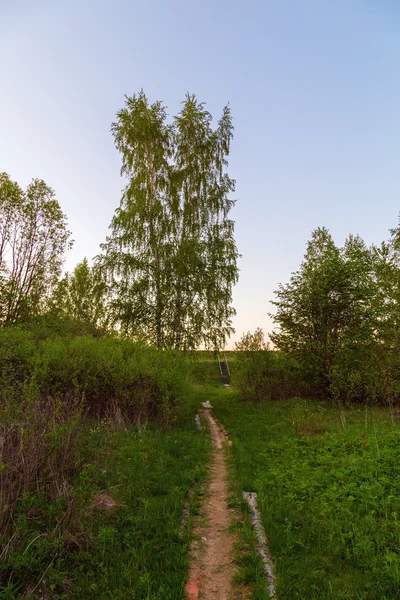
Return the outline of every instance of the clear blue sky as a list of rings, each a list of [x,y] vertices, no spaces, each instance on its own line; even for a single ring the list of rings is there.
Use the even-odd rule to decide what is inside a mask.
[[[216,117],[228,100],[231,104],[235,127],[229,173],[237,179],[236,238],[242,256],[240,281],[235,290],[237,339],[243,331],[261,326],[267,331],[272,327],[267,315],[277,282],[286,282],[301,260],[310,231],[321,224],[329,228],[338,244],[351,232],[360,234],[368,244],[386,239],[388,229],[396,225],[400,206],[400,5],[398,0],[201,0],[70,0],[66,3],[47,0],[0,0],[0,169],[25,186],[33,176],[42,178],[55,189],[76,241],[65,266],[70,269],[86,255],[93,258],[103,240],[124,184],[119,175],[120,159],[109,131],[116,111],[123,106],[124,94],[133,94],[143,88],[151,100],[162,99],[172,115],[178,110],[186,90],[196,94]]]

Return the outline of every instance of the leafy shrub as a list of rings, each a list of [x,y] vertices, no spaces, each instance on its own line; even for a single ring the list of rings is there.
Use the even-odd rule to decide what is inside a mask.
[[[40,587],[44,571],[61,590],[64,586],[65,575],[60,567],[58,584],[54,579],[53,566],[55,573],[65,556],[96,546],[91,537],[93,516],[92,498],[99,485],[88,462],[96,448],[96,457],[104,440],[104,434],[110,430],[108,417],[134,423],[142,429],[147,420],[156,421],[165,429],[175,423],[185,411],[186,383],[186,360],[182,353],[160,351],[122,339],[110,338],[39,336],[37,332],[13,328],[0,329],[0,386],[2,393],[0,413],[0,544],[2,559],[0,566],[0,597],[35,597],[33,592],[47,596]]]
[[[25,382],[30,378],[33,370],[34,364],[35,347],[33,343],[31,335],[17,328],[0,329],[0,374],[1,390],[3,397],[7,394],[8,399],[13,395],[18,395]]]
[[[299,369],[298,365],[294,359],[284,353],[264,349],[257,351],[242,351],[237,353],[233,381],[238,388],[243,399],[260,402],[266,399],[281,399],[291,397],[299,394],[301,386],[299,376]]]
[[[264,340],[264,334],[262,328],[257,328],[254,333],[248,332],[242,336],[241,340],[235,344],[236,355],[233,381],[238,387],[243,399],[259,402],[266,399],[282,399],[300,394],[304,387],[301,383],[299,364],[289,355],[283,352],[271,351]]]
[[[236,345],[236,362],[234,378],[243,398],[255,401],[261,401],[265,399],[281,399],[290,397],[301,396],[317,399],[332,399],[341,404],[355,403],[372,405],[377,404],[397,404],[400,400],[400,361],[397,354],[376,340],[349,339],[331,355],[331,365],[326,374],[327,390],[320,386],[322,369],[318,355],[297,351],[290,352],[278,351],[270,351],[265,343],[262,329],[257,329],[253,334],[248,331]]]
[[[392,404],[399,401],[400,393],[400,383],[399,379],[400,365],[398,359],[378,344],[374,343],[366,345],[356,345],[344,347],[336,353],[330,376],[330,389],[333,399],[344,404],[356,403],[369,404]]]
[[[22,388],[29,388],[30,393],[45,394],[54,397],[63,397],[68,393],[83,399],[88,410],[92,415],[102,417],[117,411],[121,417],[131,420],[138,424],[144,420],[155,420],[165,427],[171,426],[184,409],[184,399],[186,395],[187,375],[186,361],[181,352],[159,351],[141,344],[114,338],[103,338],[97,339],[87,336],[72,338],[56,337],[38,341],[34,346],[31,333],[16,329],[5,329],[0,331],[1,375],[4,393],[9,398],[16,395]]]

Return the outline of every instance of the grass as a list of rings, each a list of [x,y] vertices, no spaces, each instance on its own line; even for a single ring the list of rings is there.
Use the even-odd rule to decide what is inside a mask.
[[[247,503],[243,498],[241,487],[238,482],[236,475],[235,464],[231,452],[228,458],[228,462],[230,469],[230,485],[232,492],[230,499],[230,505],[243,516],[236,524],[235,529],[237,536],[237,541],[234,549],[235,553],[234,557],[234,561],[237,571],[234,578],[235,585],[243,590],[247,590],[246,598],[250,600],[270,600],[270,595],[268,595],[266,577],[263,563],[257,551],[257,539],[255,531],[251,521],[251,517]]]
[[[183,507],[188,492],[195,482],[201,482],[205,473],[206,448],[203,437],[190,421],[185,427],[178,428],[167,433],[151,430],[141,433],[119,432],[114,443],[114,451],[104,457],[102,475],[114,498],[121,506],[112,522],[99,524],[96,533],[97,550],[94,556],[77,555],[76,560],[79,564],[80,574],[77,578],[73,597],[123,599],[128,598],[169,599],[174,600],[182,597],[187,571],[187,550],[189,538],[188,527],[183,537],[179,535]],[[89,570],[85,563],[89,558]]]
[[[189,540],[190,520],[181,536],[179,532],[183,509],[189,489],[204,479],[209,446],[205,442],[206,433],[198,432],[191,417],[185,423],[165,433],[155,428],[149,428],[142,431],[117,429],[104,438],[104,428],[95,427],[87,431],[87,443],[97,449],[92,462],[85,465],[75,483],[75,497],[87,500],[99,492],[116,503],[115,507],[105,508],[93,506],[81,508],[75,534],[73,525],[69,524],[68,537],[49,544],[48,522],[53,512],[64,510],[54,505],[47,505],[37,494],[23,500],[16,515],[19,533],[26,539],[26,551],[14,555],[11,551],[7,553],[0,571],[3,583],[0,589],[0,598],[109,599],[127,599],[176,600],[182,597],[187,573],[187,551]],[[191,501],[192,512],[196,503],[196,493]]]
[[[344,599],[393,600],[400,598],[400,425],[394,416],[381,409],[334,409],[329,405],[298,399],[254,405],[240,401],[234,390],[219,390],[210,386],[207,395],[216,408],[216,415],[224,424],[233,443],[232,453],[235,470],[241,489],[256,491],[271,552],[275,561],[278,580],[277,595],[280,600]]]
[[[268,600],[265,578],[247,508],[242,498],[243,490],[256,491],[277,575],[277,597],[281,600],[377,600],[400,600],[400,412],[367,408],[338,409],[326,404],[297,398],[256,405],[241,401],[235,389],[222,387],[213,353],[198,353],[192,360],[192,397],[186,419],[168,432],[150,426],[140,429],[85,424],[81,433],[82,463],[67,498],[73,498],[73,511],[65,500],[65,494],[50,502],[39,494],[27,494],[20,498],[13,516],[14,536],[0,552],[0,599],[29,598],[91,600],[178,600],[183,598],[188,564],[187,552],[190,538],[190,517],[183,534],[179,533],[183,509],[189,490],[194,487],[195,492],[190,501],[191,514],[196,511],[200,487],[206,476],[209,451],[207,431],[198,432],[194,425],[194,408],[209,399],[233,443],[228,456],[230,467],[231,505],[242,511],[243,519],[237,526],[238,538],[235,560],[237,567],[236,584],[247,587],[253,600]],[[106,509],[92,500],[102,494],[112,504]]]
[[[190,517],[184,533],[180,532],[182,513],[190,489],[196,488],[190,499],[191,510],[195,509],[198,489],[206,473],[205,466],[210,448],[207,431],[197,432],[194,420],[195,398],[191,397],[186,356],[172,352],[162,352],[125,340],[83,337],[49,338],[36,343],[34,337],[15,327],[2,331],[0,343],[0,384],[2,399],[0,414],[0,598],[83,599],[99,598],[182,599],[187,572],[187,551],[189,543]]]

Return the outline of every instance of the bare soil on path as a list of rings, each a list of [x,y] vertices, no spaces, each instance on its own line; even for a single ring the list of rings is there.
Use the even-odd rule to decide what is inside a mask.
[[[227,472],[223,443],[228,441],[224,429],[216,423],[211,414],[211,409],[201,411],[208,423],[211,432],[213,451],[209,480],[200,514],[196,519],[194,525],[194,540],[191,545],[189,575],[186,591],[188,600],[234,600],[245,597],[233,586],[232,581],[235,571],[233,562],[235,535],[230,528],[231,524],[238,520],[238,516],[228,505],[229,489],[228,491]]]

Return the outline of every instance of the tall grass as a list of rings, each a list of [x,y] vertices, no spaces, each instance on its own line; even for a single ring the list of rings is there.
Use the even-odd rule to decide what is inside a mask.
[[[61,496],[70,497],[70,484],[79,467],[79,452],[77,440],[80,429],[82,413],[80,403],[70,396],[60,400],[38,396],[31,399],[22,396],[18,405],[13,408],[3,407],[1,412],[0,439],[0,534],[6,534],[10,529],[18,500],[24,495],[40,491],[52,500]]]

